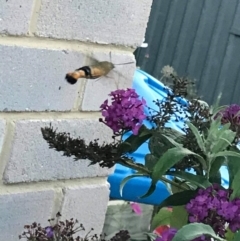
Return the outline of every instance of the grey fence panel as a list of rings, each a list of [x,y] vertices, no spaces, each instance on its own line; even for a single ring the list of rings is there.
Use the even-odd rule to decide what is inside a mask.
[[[153,75],[159,78],[161,68],[165,65],[168,65],[172,63],[173,58],[175,51],[175,47],[177,44],[179,35],[181,30],[182,22],[184,18],[185,13],[188,1],[189,0],[173,0],[175,1],[170,1],[171,3],[168,15],[163,34],[162,39],[163,40],[159,43],[156,61],[155,60],[155,65],[153,71]],[[154,51],[154,49],[151,50]]]
[[[146,41],[150,46],[145,49],[139,48],[136,52],[137,65],[157,78],[161,78],[161,70],[164,65],[172,65],[177,72],[181,75],[188,75],[191,79],[196,79],[199,93],[205,100],[211,103],[215,100],[219,93],[223,91],[222,102],[223,104],[240,102],[240,94],[237,93],[240,88],[240,10],[239,0],[153,0],[153,6],[146,33]]]
[[[239,23],[240,17],[240,5],[238,2],[238,7],[235,16],[235,18],[229,32],[230,32],[229,38],[224,59],[222,66],[221,71],[219,75],[218,83],[215,90],[215,94],[221,91],[223,95],[222,96],[222,102],[226,102],[230,99],[231,103],[235,102],[239,102],[240,98],[237,95],[236,85],[239,80],[240,58],[240,42],[239,29],[240,21]],[[235,91],[235,96],[234,94]]]
[[[149,20],[145,38],[146,38],[146,42],[150,43],[148,49],[138,49],[136,52],[137,64],[143,69],[149,73],[152,73],[155,66],[155,63],[158,55],[157,52],[162,39],[169,10],[170,9],[171,1],[167,0],[153,0],[152,8]]]
[[[215,90],[214,95],[216,97],[217,93],[222,92],[222,103],[223,103],[239,101],[239,98],[233,98],[235,88],[238,78],[240,66],[240,38],[236,36],[232,35],[229,38],[229,40],[224,59],[220,74],[219,75],[218,83]]]
[[[234,16],[237,8],[238,0],[231,0],[231,2],[223,0],[222,1],[219,11],[217,20],[214,29],[213,33],[213,37],[210,45],[207,59],[201,79],[199,81],[199,92],[204,96],[206,100],[212,103],[218,95],[220,93],[216,90],[220,83],[220,74],[223,64],[224,60],[229,39],[229,32],[231,28],[233,21]],[[234,79],[230,81],[235,81]]]
[[[221,4],[221,0],[212,0],[208,1],[205,1],[205,2],[199,24],[194,43],[193,49],[190,58],[187,73],[191,76],[192,76],[198,80],[202,79],[201,78],[202,73],[205,66],[206,59],[209,51],[210,44],[212,39],[215,26],[219,10],[219,8]]]
[[[238,5],[237,13],[235,16],[234,22],[232,27],[230,31],[230,33],[234,35],[235,39],[235,45],[237,45],[238,50],[235,52],[238,52],[238,55],[236,59],[234,60],[238,63],[240,62],[240,57],[239,53],[240,45],[240,2]],[[236,79],[235,80],[235,85],[234,90],[232,95],[232,99],[231,103],[240,103],[240,66],[238,65],[238,75]]]
[[[200,0],[196,1],[192,0],[188,0],[187,10],[185,14],[180,33],[177,46],[173,60],[172,64],[173,66],[178,72],[181,75],[187,74],[187,68],[191,54],[193,45],[198,27],[204,3],[204,0]]]

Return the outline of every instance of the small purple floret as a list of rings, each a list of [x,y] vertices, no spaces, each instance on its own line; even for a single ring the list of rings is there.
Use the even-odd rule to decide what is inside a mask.
[[[100,106],[102,114],[104,118],[104,123],[113,130],[114,133],[119,133],[122,131],[132,131],[134,135],[137,135],[142,123],[146,118],[146,116],[144,113],[144,107],[146,103],[144,99],[141,100],[137,94],[134,89],[128,89],[126,90],[117,90],[110,93],[109,96],[111,96],[111,104],[108,104],[108,100],[105,100],[103,104]]]
[[[225,238],[226,228],[226,224],[229,223],[229,229],[234,233],[240,229],[240,198],[235,198],[234,200],[230,200],[230,196],[233,190],[227,189],[223,189],[218,185],[214,184],[214,185],[205,189],[199,189],[197,196],[193,199],[186,205],[186,209],[189,214],[189,222],[191,223],[195,222],[202,223],[210,225],[213,229],[220,237]],[[211,239],[202,237],[195,240],[209,240]]]
[[[172,240],[177,232],[178,230],[174,228],[170,228],[164,231],[163,232],[161,235],[161,237],[157,237],[155,241],[172,241]]]

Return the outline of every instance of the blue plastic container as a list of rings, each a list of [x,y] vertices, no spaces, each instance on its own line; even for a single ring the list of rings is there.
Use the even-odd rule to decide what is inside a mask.
[[[163,183],[159,181],[156,189],[154,193],[148,197],[140,200],[140,197],[146,193],[151,184],[151,179],[144,177],[137,177],[132,179],[128,181],[124,187],[123,192],[121,197],[119,190],[121,182],[126,176],[132,175],[135,171],[129,168],[127,168],[117,163],[114,173],[108,177],[108,181],[110,184],[110,198],[136,202],[148,204],[157,205],[169,196],[169,192],[166,187]],[[158,80],[141,70],[137,69],[135,72],[133,83],[133,87],[136,91],[139,96],[144,98],[147,102],[147,106],[153,108],[151,109],[156,109],[156,105],[152,102],[155,100],[161,100],[167,97],[166,89],[167,87],[165,86]],[[137,151],[130,155],[138,163],[144,164],[145,162],[144,157],[148,152],[149,154],[148,143],[144,143],[143,145],[139,147]],[[171,118],[173,119],[165,126],[171,127],[177,130],[182,132],[181,128],[182,128],[184,123],[182,118],[182,121],[175,121],[175,118]],[[228,185],[228,173],[226,167],[222,167],[221,172],[223,177],[222,183],[226,188]],[[187,105],[187,103],[184,99],[180,98],[178,100],[179,105]],[[144,123],[147,127],[151,127],[151,123],[145,120]],[[175,113],[178,117],[183,118],[179,113]],[[123,137],[126,138],[131,134],[129,133]],[[148,113],[148,109],[145,107],[145,113]]]

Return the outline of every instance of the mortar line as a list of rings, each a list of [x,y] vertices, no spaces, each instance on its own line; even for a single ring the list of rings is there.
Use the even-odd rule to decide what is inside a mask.
[[[0,182],[0,186],[3,185],[3,177],[5,169],[11,154],[12,142],[14,139],[14,137],[15,125],[13,121],[9,121],[11,122],[6,122],[4,140],[2,147],[1,153],[0,156],[0,178],[1,178]]]
[[[84,95],[87,82],[87,80],[81,80],[80,79],[81,83],[78,88],[78,92],[77,96],[73,105],[72,111],[77,111],[81,110],[82,103]]]
[[[17,112],[0,112],[0,119],[13,120],[31,119],[35,120],[39,120],[39,119],[43,120],[62,119],[85,119],[98,118],[101,116],[100,112],[95,112],[97,111],[92,112],[88,111],[90,112]]]
[[[65,196],[64,193],[63,188],[57,188],[59,189],[55,189],[54,199],[54,203],[52,211],[51,217],[54,217],[54,219],[56,215],[59,211],[61,213],[64,201]]]
[[[0,44],[2,45],[13,46],[22,46],[35,48],[39,49],[44,48],[52,50],[56,49],[65,50],[86,51],[88,52],[90,48],[92,52],[93,51],[109,51],[127,53],[131,52],[132,54],[136,48],[123,46],[122,45],[104,44],[94,43],[90,42],[86,42],[75,40],[54,39],[41,37],[37,36],[16,36],[10,35],[0,34]]]
[[[34,36],[35,33],[37,28],[37,22],[41,6],[41,0],[34,0],[33,3],[32,11],[28,30],[28,35],[30,36]]]
[[[61,189],[65,189],[69,187],[77,187],[81,186],[83,187],[87,185],[96,185],[103,184],[107,183],[107,176],[99,176],[95,177],[89,177],[72,179],[52,180],[44,181],[32,182],[12,183],[4,184],[2,180],[2,182],[0,182],[0,195],[4,193],[9,193],[18,191],[23,192],[27,192],[37,190],[39,191],[52,189],[57,190]]]

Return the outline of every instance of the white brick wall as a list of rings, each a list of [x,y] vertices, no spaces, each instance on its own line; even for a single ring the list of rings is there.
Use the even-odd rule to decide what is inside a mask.
[[[35,34],[39,36],[49,37],[63,39],[73,39],[83,41],[88,41],[106,44],[113,43],[128,46],[139,46],[142,42],[145,33],[145,29],[147,25],[147,21],[151,4],[151,0],[103,0],[99,1],[93,0],[42,0],[42,5],[40,10]]]
[[[3,177],[4,183],[35,182],[53,180],[60,180],[91,177],[102,176],[106,176],[110,173],[108,169],[103,169],[96,165],[88,168],[89,160],[74,161],[74,159],[69,157],[63,157],[61,153],[54,150],[53,149],[49,150],[47,142],[42,138],[41,127],[48,126],[51,122],[54,128],[58,128],[59,131],[66,131],[72,133],[72,136],[78,137],[79,136],[85,138],[86,142],[99,138],[101,141],[110,140],[112,134],[109,128],[105,127],[95,119],[88,119],[80,118],[78,119],[71,119],[63,120],[65,119],[45,120],[20,120],[15,123],[14,137],[12,141],[12,145]],[[20,156],[22,160],[18,160]]]
[[[24,35],[28,34],[29,25],[30,23],[30,19],[32,14],[32,10],[34,2],[34,0],[18,0],[17,2],[12,0],[0,0],[0,33],[2,34],[17,35]]]
[[[94,228],[96,232],[100,233],[102,229],[109,196],[109,186],[106,180],[108,175],[112,170],[103,169],[96,165],[88,167],[89,161],[85,159],[74,163],[73,158],[64,157],[59,153],[49,149],[47,144],[41,135],[40,128],[49,125],[50,122],[61,131],[68,131],[74,136],[82,136],[88,141],[98,138],[102,141],[111,141],[111,131],[98,121],[100,104],[106,99],[110,91],[120,88],[130,87],[136,64],[118,66],[105,77],[98,80],[81,80],[75,85],[69,85],[64,79],[66,73],[80,67],[91,63],[91,56],[101,61],[111,60],[115,64],[134,61],[133,48],[142,44],[151,6],[151,0],[56,0],[0,0],[0,176],[0,241],[16,241],[24,225],[36,221],[47,225],[46,220],[52,216],[58,211],[62,212],[64,218],[76,218],[85,225],[87,229]]]

